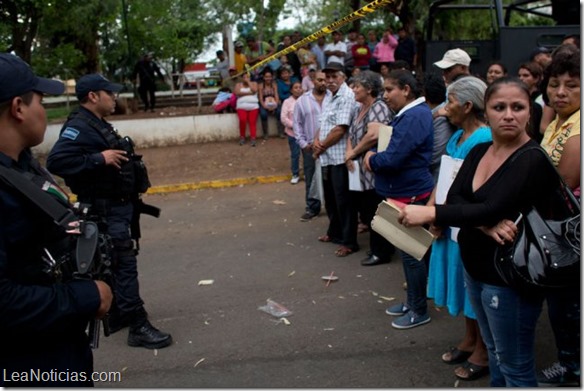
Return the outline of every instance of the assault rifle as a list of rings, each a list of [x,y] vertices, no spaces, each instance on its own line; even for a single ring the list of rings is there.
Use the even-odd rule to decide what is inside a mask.
[[[46,248],[44,259],[48,267],[44,270],[58,280],[63,278],[96,279],[102,280],[113,288],[112,262],[113,246],[110,236],[106,234],[105,220],[89,213],[89,206],[76,204],[74,208],[66,207],[42,189],[51,188],[51,183],[44,178],[28,173],[23,173],[0,165],[0,180],[13,187],[45,213],[52,218],[55,223],[67,231],[72,231],[71,222],[79,221],[79,232],[71,238],[75,239],[75,248],[70,247],[66,254],[59,254],[56,260]],[[99,340],[101,321],[92,319],[89,326],[90,342],[92,348],[98,348]],[[104,319],[104,335],[109,336],[109,330],[107,316]]]
[[[101,280],[113,287],[113,272],[112,274],[113,246],[111,237],[105,233],[107,228],[105,220],[97,215],[89,215],[90,209],[88,205],[80,204],[76,203],[75,209],[80,220],[80,224],[79,228],[80,234],[77,238],[75,254],[76,270],[73,274],[74,278],[80,279]],[[109,325],[109,313],[102,320],[96,319],[92,319],[89,324],[88,332],[90,339],[90,346],[94,349],[99,348],[99,342],[101,325],[103,324],[104,334],[107,338],[110,334]]]

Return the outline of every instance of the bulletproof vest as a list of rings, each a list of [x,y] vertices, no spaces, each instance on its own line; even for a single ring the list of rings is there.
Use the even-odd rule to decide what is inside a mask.
[[[147,191],[150,185],[146,168],[142,160],[142,156],[135,154],[133,141],[128,137],[121,137],[115,128],[110,124],[104,121],[100,121],[80,111],[74,111],[69,117],[61,132],[68,126],[79,124],[82,129],[84,125],[88,125],[102,135],[111,149],[123,150],[127,153],[128,161],[121,164],[121,169],[117,170],[110,166],[103,166],[91,172],[85,172],[65,179],[66,183],[76,195],[82,198],[128,198]]]
[[[37,220],[34,229],[38,231],[29,233],[36,236],[36,240],[31,242],[27,237],[21,242],[17,241],[6,244],[13,252],[18,253],[20,258],[18,268],[11,271],[13,279],[24,284],[51,284],[57,281],[64,281],[72,278],[74,267],[72,259],[75,248],[75,238],[71,235],[66,235],[62,227],[58,226],[47,216]],[[65,210],[70,208],[67,196],[63,190],[54,182],[50,176],[36,161],[32,160],[28,171],[10,169],[18,172],[25,181],[29,181],[32,187],[38,188],[38,192],[43,192],[63,206]],[[21,192],[25,191],[14,184],[4,174],[0,173],[0,180],[16,188]],[[32,203],[31,210],[35,209],[39,206]],[[26,191],[28,194],[35,193],[31,191]]]

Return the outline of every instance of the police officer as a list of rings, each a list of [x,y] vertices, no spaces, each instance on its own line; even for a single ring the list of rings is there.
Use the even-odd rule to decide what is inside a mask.
[[[36,77],[26,63],[16,56],[0,52],[0,179],[0,370],[0,387],[19,386],[92,386],[93,357],[85,330],[90,319],[104,316],[112,302],[112,294],[108,285],[102,281],[58,279],[58,270],[50,263],[50,259],[60,259],[62,245],[71,237],[65,228],[59,227],[44,210],[28,198],[20,189],[7,179],[6,172],[24,178],[38,188],[42,197],[52,193],[64,208],[69,206],[66,195],[58,188],[50,176],[32,156],[30,148],[43,142],[47,122],[45,110],[42,104],[43,94],[60,94],[65,90],[62,82]]]
[[[156,78],[157,74],[161,80],[165,80],[158,65],[154,62],[152,53],[146,53],[141,60],[138,61],[135,66],[132,75],[132,80],[136,80],[138,77],[139,83],[138,92],[144,104],[144,111],[149,111],[154,112],[156,100],[155,92],[156,90]]]
[[[155,328],[148,320],[139,291],[136,252],[130,231],[131,223],[136,209],[139,193],[147,190],[139,183],[142,179],[137,169],[135,158],[130,140],[120,137],[114,127],[103,118],[114,112],[116,95],[121,90],[122,85],[112,83],[98,73],[82,76],[77,82],[75,91],[81,107],[71,113],[63,127],[59,138],[48,156],[47,167],[51,172],[62,177],[80,202],[92,205],[93,210],[105,218],[114,247],[114,257],[115,301],[110,324],[111,331],[114,332],[129,325],[128,345],[153,349],[166,347],[172,343],[171,335]]]

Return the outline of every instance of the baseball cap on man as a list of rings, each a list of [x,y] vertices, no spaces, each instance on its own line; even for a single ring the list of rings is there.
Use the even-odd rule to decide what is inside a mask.
[[[342,71],[344,70],[343,66],[341,63],[333,61],[332,61],[328,63],[324,69],[323,67],[323,72],[327,72]]]
[[[441,61],[435,62],[434,65],[442,69],[447,69],[459,64],[465,66],[469,66],[471,62],[471,59],[467,52],[461,49],[457,48],[448,51],[445,53]]]
[[[242,42],[238,41],[236,41],[234,45],[235,48],[242,47],[244,46]]]
[[[0,53],[0,103],[8,101],[15,97],[20,96],[28,92],[33,91],[45,94],[58,95],[63,93],[65,88],[64,84],[60,81],[37,77],[33,72],[29,65],[17,56],[7,53]]]
[[[75,87],[77,99],[81,100],[87,96],[91,91],[97,92],[102,90],[116,93],[120,91],[123,87],[121,84],[113,83],[108,80],[103,76],[99,74],[90,74],[81,77],[77,82]]]

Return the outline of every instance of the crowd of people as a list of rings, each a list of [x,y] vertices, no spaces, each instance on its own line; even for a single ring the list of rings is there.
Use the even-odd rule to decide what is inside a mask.
[[[253,147],[257,146],[257,116],[261,118],[262,136],[265,141],[269,136],[268,119],[270,115],[276,117],[277,136],[281,138],[289,138],[291,156],[292,184],[299,182],[297,158],[300,154],[292,137],[291,131],[286,132],[286,117],[282,117],[282,109],[285,102],[291,95],[291,90],[294,83],[299,82],[304,93],[314,90],[317,71],[322,70],[331,62],[340,64],[344,73],[350,76],[349,84],[360,71],[371,70],[386,76],[391,69],[413,69],[417,64],[416,44],[403,27],[395,35],[389,27],[378,41],[375,30],[369,31],[367,37],[354,30],[349,30],[346,42],[341,31],[334,31],[331,35],[331,42],[327,42],[326,37],[319,37],[317,41],[299,48],[292,52],[269,61],[266,65],[252,70],[246,77],[242,76],[246,69],[301,40],[303,36],[298,32],[283,36],[281,42],[276,45],[272,42],[259,41],[253,36],[245,37],[245,44],[240,40],[234,43],[234,65],[230,66],[224,50],[217,51],[218,67],[222,80],[220,90],[212,105],[217,113],[236,112],[239,119],[240,145],[245,145],[249,139],[249,145]],[[244,102],[236,103],[240,97]],[[257,85],[257,89],[248,87]]]
[[[351,30],[345,43],[340,32],[333,32],[331,44],[321,38],[315,45],[281,57],[256,72],[245,72],[244,64],[254,64],[302,38],[297,35],[287,36],[279,47],[248,37],[245,51],[241,42],[235,42],[235,64],[225,75],[243,72],[241,79],[225,78],[222,92],[231,93],[240,124],[240,145],[247,144],[246,131],[249,126],[251,146],[256,146],[256,122],[260,116],[263,138],[268,138],[267,116],[276,115],[279,137],[288,139],[293,184],[299,183],[301,155],[305,182],[305,211],[299,219],[307,223],[319,215],[324,205],[329,224],[325,233],[314,240],[335,245],[334,256],[346,257],[360,251],[358,236],[360,222],[369,233],[368,251],[360,264],[369,267],[389,262],[397,250],[403,265],[406,299],[385,309],[397,331],[427,325],[431,320],[428,298],[454,316],[464,315],[465,331],[459,344],[447,349],[438,359],[455,366],[454,376],[469,381],[490,375],[491,386],[580,385],[580,286],[524,292],[501,278],[493,264],[497,246],[513,241],[517,233],[517,220],[529,207],[548,207],[558,173],[578,198],[580,194],[580,37],[570,36],[552,52],[538,47],[512,77],[503,59],[490,65],[486,75],[473,76],[470,55],[460,48],[449,50],[421,80],[411,71],[417,57],[405,30],[400,29],[397,37],[388,29],[380,40]],[[136,214],[147,209],[139,197],[150,187],[146,173],[129,137],[122,137],[105,119],[114,109],[116,95],[122,87],[97,74],[82,76],[75,87],[81,106],[70,115],[47,159],[48,170],[62,177],[81,202],[92,205],[105,222],[112,243],[113,283],[72,278],[55,269],[52,253],[66,252],[84,225],[73,216],[67,224],[55,225],[52,216],[3,175],[9,170],[29,183],[65,209],[72,207],[52,178],[31,155],[29,148],[41,143],[46,126],[42,95],[63,93],[63,84],[35,76],[29,66],[16,56],[0,53],[0,125],[4,134],[0,149],[0,219],[2,223],[0,246],[1,336],[0,366],[14,373],[31,367],[91,373],[93,364],[86,328],[89,321],[110,315],[112,333],[129,327],[127,345],[155,349],[170,346],[173,337],[151,325],[139,293],[137,262],[139,227],[135,225]],[[398,221],[406,227],[425,225],[437,238],[421,262],[388,242],[370,227],[378,204],[388,198],[404,205]],[[534,350],[536,324],[546,300],[559,360],[537,373]],[[446,197],[438,196],[437,182],[445,175],[453,178]],[[379,147],[382,131],[392,133],[387,145]],[[445,171],[447,158],[458,164],[456,171]],[[57,381],[47,385],[66,385],[70,382]]]
[[[344,41],[340,32],[333,32],[329,43],[322,37],[311,47],[279,58],[278,65],[245,77],[258,79],[263,123],[272,112],[285,129],[291,152],[292,184],[298,183],[300,149],[304,164],[306,207],[300,221],[311,221],[325,205],[329,223],[326,232],[317,240],[337,245],[334,255],[344,258],[360,250],[357,238],[360,224],[369,234],[369,249],[360,264],[372,266],[390,262],[396,248],[370,227],[378,204],[387,198],[406,204],[400,219],[404,225],[427,225],[437,239],[421,262],[400,249],[407,294],[405,300],[388,308],[385,313],[395,317],[391,325],[398,330],[425,325],[431,321],[427,300],[432,298],[436,306],[447,308],[452,316],[464,315],[465,331],[458,344],[446,350],[440,360],[455,367],[454,375],[463,380],[475,380],[490,374],[492,386],[527,386],[580,384],[580,313],[579,290],[572,288],[540,292],[531,298],[506,283],[493,268],[494,251],[499,244],[512,241],[517,231],[516,218],[527,206],[549,202],[548,193],[535,189],[552,189],[553,176],[545,159],[524,151],[539,145],[547,151],[557,170],[577,196],[580,192],[580,111],[579,36],[569,36],[553,52],[546,47],[536,47],[513,75],[503,59],[491,62],[484,75],[473,75],[470,54],[458,48],[447,51],[422,80],[411,70],[416,61],[415,46],[403,28],[397,37],[388,29],[379,41],[372,31],[367,36],[351,30]],[[558,361],[536,374],[534,358],[534,330],[545,298],[558,352]],[[436,185],[441,175],[457,176],[446,199],[438,198]],[[376,150],[380,131],[384,125],[392,127],[391,140],[384,150]],[[455,161],[458,173],[440,172],[443,159]],[[295,39],[287,35],[278,49],[289,46]],[[245,143],[243,127],[240,142]],[[356,186],[351,177],[358,178]]]

